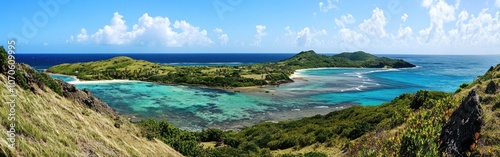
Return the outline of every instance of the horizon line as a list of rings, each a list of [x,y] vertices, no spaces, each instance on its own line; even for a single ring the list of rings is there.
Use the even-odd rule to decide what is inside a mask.
[[[41,55],[48,54],[46,55],[63,54],[73,54],[77,55],[94,54],[134,54],[187,54],[297,54],[301,52],[16,52],[16,54],[23,55]],[[468,54],[470,53],[463,54],[459,54],[437,53],[375,53],[365,52],[367,53],[375,55],[431,55],[436,56],[440,55],[457,56],[499,56],[500,54],[490,54],[486,53],[480,54]],[[339,54],[344,52],[315,52],[318,54]],[[356,51],[351,51],[354,52],[358,52]]]

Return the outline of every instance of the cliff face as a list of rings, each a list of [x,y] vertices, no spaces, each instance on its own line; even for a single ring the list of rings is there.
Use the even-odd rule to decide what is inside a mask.
[[[498,87],[496,83],[492,81],[490,81],[487,86],[485,92],[487,94],[494,94],[498,91]]]
[[[466,152],[471,150],[472,144],[476,142],[479,138],[479,136],[483,122],[481,114],[481,105],[477,92],[474,88],[463,101],[458,109],[455,110],[447,123],[443,127],[440,138],[439,138],[442,143],[439,149],[441,153],[442,152],[455,156],[465,156]]]
[[[7,103],[11,101],[10,92],[7,87],[8,79],[4,72],[0,73],[0,152],[0,156],[183,156],[169,146],[159,140],[149,140],[142,136],[140,129],[120,116],[107,105],[87,90],[79,90],[73,85],[57,80],[52,79],[48,75],[39,73],[27,65],[17,64],[16,82],[19,86],[15,88],[17,92],[15,98],[16,104],[13,108]],[[9,142],[5,140],[10,136],[5,133],[14,128],[15,148],[9,148]],[[13,112],[15,119],[11,121],[9,117]],[[11,124],[16,125],[12,129]]]
[[[118,118],[119,117],[117,113],[110,107],[105,103],[98,98],[94,96],[90,90],[86,89],[81,90],[77,89],[75,85],[67,83],[61,80],[57,80],[60,85],[61,85],[63,92],[63,96],[70,99],[75,100],[78,104],[83,104],[87,107],[95,111],[104,115],[107,115],[114,118]]]

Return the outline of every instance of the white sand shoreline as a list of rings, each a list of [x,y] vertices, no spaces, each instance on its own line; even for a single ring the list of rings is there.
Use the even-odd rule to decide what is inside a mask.
[[[123,80],[116,79],[112,80],[103,80],[87,81],[79,81],[81,80],[74,81],[70,81],[66,83],[73,84],[97,84],[114,83],[119,83],[136,82],[140,82],[142,81],[130,80]]]
[[[76,79],[73,81],[69,81],[66,83],[73,84],[97,84],[114,83],[119,83],[136,82],[142,82],[140,81],[134,80],[122,79],[104,80],[99,80],[87,81],[83,81],[79,79],[75,76],[71,75],[60,74],[56,73],[47,73],[47,74],[59,76],[65,76],[70,77]]]
[[[76,80],[74,81],[80,81],[76,76],[70,75],[61,74],[55,73],[46,73],[50,75],[63,76],[70,77],[74,79]]]
[[[303,79],[307,77],[306,75],[301,75],[302,70],[303,71],[312,70],[317,70],[334,69],[339,69],[337,70],[346,69],[396,69],[394,70],[401,69],[417,69],[422,67],[420,66],[414,66],[416,67],[402,68],[367,68],[361,67],[363,68],[347,67],[329,67],[311,68],[301,69],[295,70],[293,74],[291,74],[289,78],[292,79]]]

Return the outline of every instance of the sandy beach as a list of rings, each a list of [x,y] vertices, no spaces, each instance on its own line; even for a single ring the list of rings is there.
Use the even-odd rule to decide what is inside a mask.
[[[45,72],[46,74],[59,76],[63,76],[70,77],[76,80],[77,81],[81,81],[75,76],[71,75],[67,75],[54,73]]]
[[[94,84],[111,83],[117,83],[134,82],[139,82],[141,81],[131,80],[103,80],[87,81],[83,81],[78,80],[74,81],[67,82],[70,84]]]

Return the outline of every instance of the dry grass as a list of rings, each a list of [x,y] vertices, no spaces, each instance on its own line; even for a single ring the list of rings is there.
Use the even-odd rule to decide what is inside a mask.
[[[287,148],[289,149],[271,151],[271,154],[272,152],[273,156],[277,156],[285,154],[304,154],[310,152],[320,152],[326,154],[326,155],[335,157],[336,156],[344,156],[342,153],[341,149],[340,151],[341,146],[339,145],[332,146],[328,147],[325,143],[321,144],[319,143],[317,143],[312,145],[301,148]]]
[[[0,151],[4,151],[11,156],[87,156],[95,153],[97,156],[183,156],[159,140],[150,141],[140,136],[140,130],[133,124],[126,122],[117,129],[114,125],[114,120],[108,116],[98,113],[72,101],[57,95],[56,93],[39,90],[37,94],[17,88],[18,92],[16,111],[16,149],[9,149],[6,140],[7,137],[6,132],[8,128],[8,120],[9,106],[6,104],[8,91],[6,87],[6,78],[0,74],[0,89],[1,93],[0,106],[1,137],[0,144]]]

